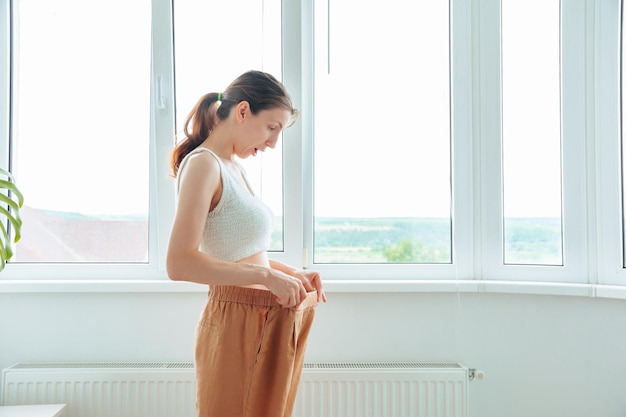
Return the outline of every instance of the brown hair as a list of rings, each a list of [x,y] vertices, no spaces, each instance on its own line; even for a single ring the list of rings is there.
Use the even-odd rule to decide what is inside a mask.
[[[184,157],[198,146],[207,138],[218,121],[227,119],[232,108],[242,101],[248,101],[252,114],[256,114],[261,111],[281,107],[286,109],[292,113],[291,125],[297,120],[298,110],[294,108],[290,97],[284,86],[272,75],[259,71],[249,71],[236,78],[221,94],[215,93],[208,93],[200,98],[187,117],[184,126],[184,139],[175,146],[170,155],[170,163],[174,177],[177,175],[180,164]],[[215,109],[218,98],[221,99],[221,105]]]

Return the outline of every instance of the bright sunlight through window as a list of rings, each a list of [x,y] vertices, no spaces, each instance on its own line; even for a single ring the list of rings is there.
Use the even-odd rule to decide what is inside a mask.
[[[315,52],[314,259],[314,263],[451,263],[451,169],[449,23],[449,6],[447,1],[411,2],[396,0],[388,2],[329,1],[316,1]],[[358,19],[353,18],[358,9]]]
[[[526,1],[502,0],[502,108],[503,162],[504,264],[529,264],[562,265],[561,171],[560,88],[560,0],[532,0]]]
[[[23,236],[17,248],[14,260],[18,262],[148,262],[150,83],[151,3],[147,0],[128,1],[62,0],[18,0],[13,3],[13,22],[12,169],[25,196]]]

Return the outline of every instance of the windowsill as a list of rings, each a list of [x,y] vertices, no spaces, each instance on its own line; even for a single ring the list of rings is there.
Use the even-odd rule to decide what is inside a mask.
[[[474,280],[359,280],[327,280],[324,284],[326,293],[469,293],[519,294],[542,295],[573,296],[596,298],[626,299],[626,286],[618,286],[587,284]],[[0,280],[0,294],[23,293],[204,293],[208,291],[207,286],[193,283],[164,280]]]

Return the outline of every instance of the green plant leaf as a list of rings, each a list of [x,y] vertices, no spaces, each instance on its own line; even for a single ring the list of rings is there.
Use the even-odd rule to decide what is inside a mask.
[[[10,212],[4,207],[0,206],[0,214],[4,215],[7,218],[14,228],[15,234],[13,241],[16,242],[20,241],[21,235],[21,230],[22,222],[20,218],[17,218]]]
[[[9,235],[4,223],[0,223],[0,231],[1,235],[0,242],[2,246],[0,248],[0,253],[6,257],[3,259],[9,259],[13,254],[11,247]]]
[[[6,260],[10,259],[10,255],[12,255],[12,251],[6,248],[10,246],[9,237],[6,228],[3,222],[0,222],[0,261],[1,259],[0,266],[0,271],[4,270]]]
[[[10,209],[14,214],[16,218],[19,218],[19,210],[21,207],[18,202],[17,202],[13,199],[12,198],[1,193],[0,194],[0,202],[3,202],[7,204],[10,208]]]
[[[15,183],[11,181],[4,180],[0,180],[0,188],[6,189],[10,191],[15,198],[13,198],[14,202],[16,199],[19,207],[22,207],[24,200],[24,198],[22,194]],[[0,168],[0,172],[1,174],[1,170]]]
[[[18,242],[21,237],[22,220],[20,214],[20,210],[24,203],[24,199],[23,195],[15,183],[15,179],[11,173],[4,169],[0,168],[0,175],[7,177],[0,180],[0,219],[3,215],[12,226],[13,238],[12,242],[7,230],[5,221],[0,221],[0,272],[4,269],[7,261],[13,256],[13,247],[12,243]]]

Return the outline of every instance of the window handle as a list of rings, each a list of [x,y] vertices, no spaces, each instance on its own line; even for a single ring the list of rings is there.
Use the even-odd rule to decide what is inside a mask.
[[[167,104],[167,100],[165,96],[163,94],[163,77],[161,76],[157,76],[156,79],[156,87],[155,85],[156,92],[155,97],[156,95],[156,108],[161,111],[166,110]]]

